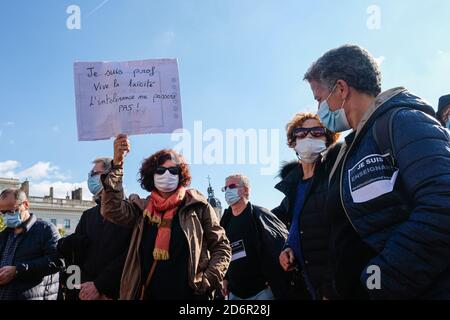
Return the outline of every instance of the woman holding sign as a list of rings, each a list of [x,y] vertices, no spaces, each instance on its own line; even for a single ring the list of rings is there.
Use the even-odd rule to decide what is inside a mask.
[[[140,171],[140,181],[142,188],[151,193],[147,199],[134,199],[130,202],[124,199],[122,183],[124,158],[126,153],[130,151],[130,144],[126,135],[119,135],[114,142],[114,157],[111,171],[101,177],[104,188],[102,198],[102,215],[114,223],[134,228],[121,282],[120,299],[125,300],[139,299],[144,300],[166,300],[207,299],[213,291],[220,288],[231,258],[231,251],[229,243],[214,211],[204,196],[194,189],[186,189],[191,180],[188,166],[182,156],[173,150],[161,150],[143,161]]]

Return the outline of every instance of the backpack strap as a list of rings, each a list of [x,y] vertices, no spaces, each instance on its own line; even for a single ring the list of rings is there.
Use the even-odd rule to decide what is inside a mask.
[[[373,127],[373,135],[378,147],[378,148],[383,155],[388,154],[390,155],[392,163],[395,167],[396,162],[394,153],[393,130],[393,120],[397,114],[399,112],[406,109],[411,109],[407,107],[400,107],[398,108],[394,108],[389,110],[378,118],[377,118]]]

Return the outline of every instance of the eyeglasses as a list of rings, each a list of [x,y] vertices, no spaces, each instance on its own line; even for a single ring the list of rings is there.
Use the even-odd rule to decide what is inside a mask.
[[[24,203],[19,203],[21,204],[18,204],[16,208],[13,210],[4,210],[0,211],[0,213],[6,215],[4,214],[12,215],[16,213],[18,211],[19,211],[20,206]]]
[[[305,128],[296,128],[293,133],[293,135],[294,137],[302,139],[306,137],[310,132],[312,136],[318,138],[318,137],[322,137],[326,135],[327,130],[323,127],[317,126],[319,127]]]
[[[155,173],[159,175],[163,175],[167,170],[173,175],[178,175],[180,172],[180,168],[178,166],[170,167],[166,167],[160,166],[156,169]]]
[[[235,189],[241,187],[241,185],[237,184],[229,184],[231,185],[222,187],[221,191],[224,192],[228,189]]]
[[[90,174],[91,178],[92,177],[102,174],[102,171],[96,171],[98,172],[91,171]]]

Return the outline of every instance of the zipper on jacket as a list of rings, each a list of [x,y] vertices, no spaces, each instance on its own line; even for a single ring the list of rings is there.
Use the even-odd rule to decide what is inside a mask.
[[[133,294],[134,298],[135,299],[139,299],[139,297],[138,295],[140,291],[138,290],[142,289],[142,268],[140,258],[140,248],[142,240],[144,229],[144,224],[148,222],[145,221],[145,218],[141,218],[144,220],[143,223],[141,233],[141,240],[139,244],[138,245],[138,252],[137,257],[139,269],[139,278],[138,285]],[[119,291],[119,298],[120,296],[120,289]],[[139,224],[138,227],[139,229]],[[128,252],[127,255],[128,257]]]
[[[356,134],[346,153],[342,161],[341,173],[340,180],[339,189],[340,187],[340,196],[341,204],[343,208],[345,214],[348,220],[357,234],[361,237],[360,233],[358,231],[354,225],[348,214],[347,209],[346,211],[345,205],[343,199],[343,185],[342,180],[343,182],[343,176],[344,172],[345,162],[350,151],[357,137]]]

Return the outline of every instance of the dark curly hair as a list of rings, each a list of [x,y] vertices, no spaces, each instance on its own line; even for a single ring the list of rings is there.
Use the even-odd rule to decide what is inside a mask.
[[[191,181],[191,177],[188,165],[185,160],[183,156],[182,156],[174,150],[170,149],[166,149],[158,151],[149,157],[143,160],[141,167],[139,171],[140,177],[138,181],[143,189],[148,190],[146,191],[151,192],[155,189],[154,180],[154,175],[157,167],[163,165],[167,160],[171,160],[175,162],[180,168],[179,181],[179,186],[181,185],[185,187],[189,185]]]

